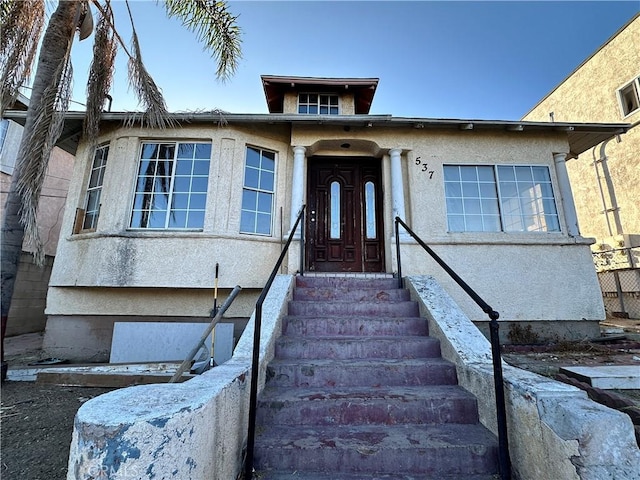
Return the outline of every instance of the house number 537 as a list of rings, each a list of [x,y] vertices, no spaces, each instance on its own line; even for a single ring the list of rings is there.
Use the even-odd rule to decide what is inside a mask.
[[[428,169],[428,165],[427,163],[422,161],[420,156],[417,156],[415,160],[415,164],[419,167],[421,172],[428,174],[430,180],[431,179],[432,179],[434,174],[434,170],[430,170]]]

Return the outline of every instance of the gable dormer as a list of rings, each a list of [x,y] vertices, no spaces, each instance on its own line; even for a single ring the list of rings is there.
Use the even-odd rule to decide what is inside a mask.
[[[379,79],[375,78],[336,78],[272,76],[264,75],[261,76],[269,113],[276,113],[310,115],[343,115],[368,114],[372,103]]]

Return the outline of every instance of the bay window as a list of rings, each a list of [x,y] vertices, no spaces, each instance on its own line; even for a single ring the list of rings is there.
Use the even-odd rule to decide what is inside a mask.
[[[273,204],[275,181],[275,153],[253,147],[247,147],[246,154],[240,225],[240,232],[245,233],[265,235],[271,235],[272,229]]]
[[[179,142],[144,142],[141,147],[138,172],[134,196],[130,227],[134,229],[202,229],[204,224],[211,153],[211,143]]]
[[[109,145],[97,147],[95,152],[88,184],[84,212],[84,217],[82,221],[82,230],[95,230],[97,225],[100,209],[100,202],[107,159],[109,149]]]

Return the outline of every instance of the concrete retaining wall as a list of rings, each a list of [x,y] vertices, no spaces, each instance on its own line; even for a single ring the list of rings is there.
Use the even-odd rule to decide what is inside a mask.
[[[243,451],[247,433],[254,318],[252,316],[235,350],[231,360],[185,383],[136,386],[114,391],[88,401],[77,411],[70,452],[67,480],[77,480],[91,478],[145,479],[160,478],[231,480],[236,479],[242,468]],[[267,363],[273,358],[275,341],[281,330],[281,321],[293,288],[293,276],[281,275],[276,278],[263,306],[262,332],[260,346],[260,366],[259,389],[263,388]]]
[[[230,361],[185,383],[137,386],[115,391],[90,400],[79,409],[76,416],[69,460],[68,480],[96,478],[141,479],[161,478],[233,480],[240,474],[247,429],[253,323],[252,317]],[[523,480],[556,479],[571,480],[639,480],[640,453],[635,442],[632,423],[628,416],[589,400],[583,390],[504,364],[510,451],[515,479]],[[496,433],[494,401],[493,370],[489,343],[486,339],[432,277],[407,277],[406,284],[429,322],[430,334],[440,339],[443,356],[456,364],[460,384],[478,397],[481,422]],[[263,320],[260,353],[260,389],[264,384],[266,366],[273,357],[275,341],[281,330],[281,321],[293,288],[293,276],[282,275],[277,277],[263,307]]]
[[[579,389],[503,363],[510,453],[514,477],[520,480],[558,479],[569,480],[640,479],[640,453],[635,440],[633,426],[629,416],[589,400],[586,393]],[[405,283],[415,300],[419,301],[422,314],[429,320],[429,334],[440,339],[443,357],[456,363],[459,383],[478,397],[481,422],[497,434],[493,372],[490,344],[436,281],[430,276],[407,277]]]

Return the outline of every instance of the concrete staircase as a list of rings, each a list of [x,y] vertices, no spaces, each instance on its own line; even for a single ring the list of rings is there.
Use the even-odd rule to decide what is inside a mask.
[[[277,342],[274,360],[268,365],[266,386],[258,400],[256,440],[254,452],[255,478],[262,480],[303,479],[308,480],[405,479],[454,479],[477,480],[494,479],[497,472],[497,442],[493,434],[479,423],[476,398],[458,385],[454,365],[440,357],[439,341],[428,336],[426,319],[420,318],[417,304],[409,300],[409,291],[397,288],[397,279],[387,278],[308,277],[297,277],[294,296],[283,324],[283,335]]]

